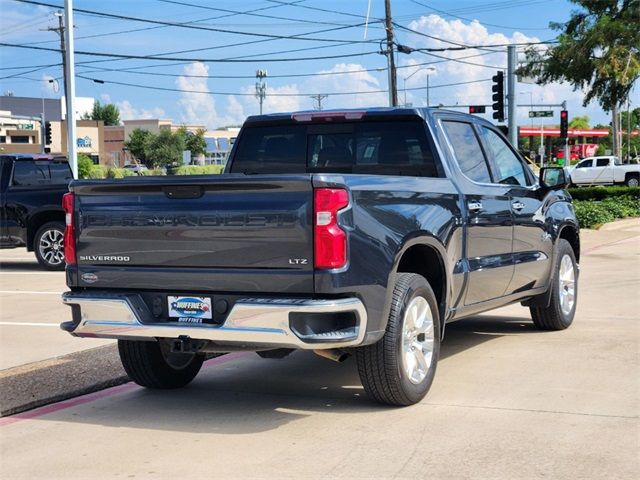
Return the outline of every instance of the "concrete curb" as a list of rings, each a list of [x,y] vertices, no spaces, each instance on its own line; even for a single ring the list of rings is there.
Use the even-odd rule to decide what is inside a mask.
[[[125,383],[129,381],[120,361],[116,344],[100,347],[26,365],[0,371],[0,418],[49,404]]]

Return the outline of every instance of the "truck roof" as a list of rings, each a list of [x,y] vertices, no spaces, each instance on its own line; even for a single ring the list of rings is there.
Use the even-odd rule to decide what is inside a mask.
[[[446,112],[447,115],[453,115],[468,119],[472,119],[476,122],[491,124],[480,117],[456,111],[442,109],[435,107],[414,108],[400,107],[371,107],[367,108],[341,109],[321,110],[323,111],[309,110],[248,116],[243,126],[290,123],[294,121],[307,122],[316,120],[328,120],[332,118],[350,121],[355,121],[363,119],[378,120],[390,119],[398,117],[418,117],[425,119],[432,117],[433,114]]]

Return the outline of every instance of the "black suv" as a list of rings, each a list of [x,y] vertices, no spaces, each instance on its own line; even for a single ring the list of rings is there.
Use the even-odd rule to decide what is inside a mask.
[[[28,251],[34,251],[39,264],[49,270],[64,270],[64,252],[63,239],[65,223],[65,215],[61,205],[63,194],[67,192],[72,173],[68,163],[64,158],[54,158],[50,156],[28,154],[30,155],[0,155],[0,248],[26,247]]]

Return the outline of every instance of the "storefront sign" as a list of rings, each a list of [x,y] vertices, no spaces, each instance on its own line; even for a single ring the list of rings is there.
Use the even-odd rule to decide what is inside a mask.
[[[78,138],[77,141],[77,147],[79,147],[90,148],[92,145],[92,141],[90,137],[88,136],[83,137],[85,138]]]

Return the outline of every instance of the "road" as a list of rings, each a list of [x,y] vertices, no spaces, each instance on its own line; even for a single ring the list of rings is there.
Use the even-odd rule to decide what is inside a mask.
[[[640,221],[619,222],[598,232],[584,231],[578,311],[573,327],[563,332],[540,332],[533,328],[526,309],[515,305],[449,325],[434,386],[425,401],[408,408],[380,407],[367,399],[360,385],[353,360],[338,365],[301,351],[281,360],[266,360],[249,353],[235,353],[209,361],[197,379],[183,390],[161,392],[144,390],[130,383],[0,420],[0,472],[3,479],[108,478],[550,478],[640,478],[640,354]]]

